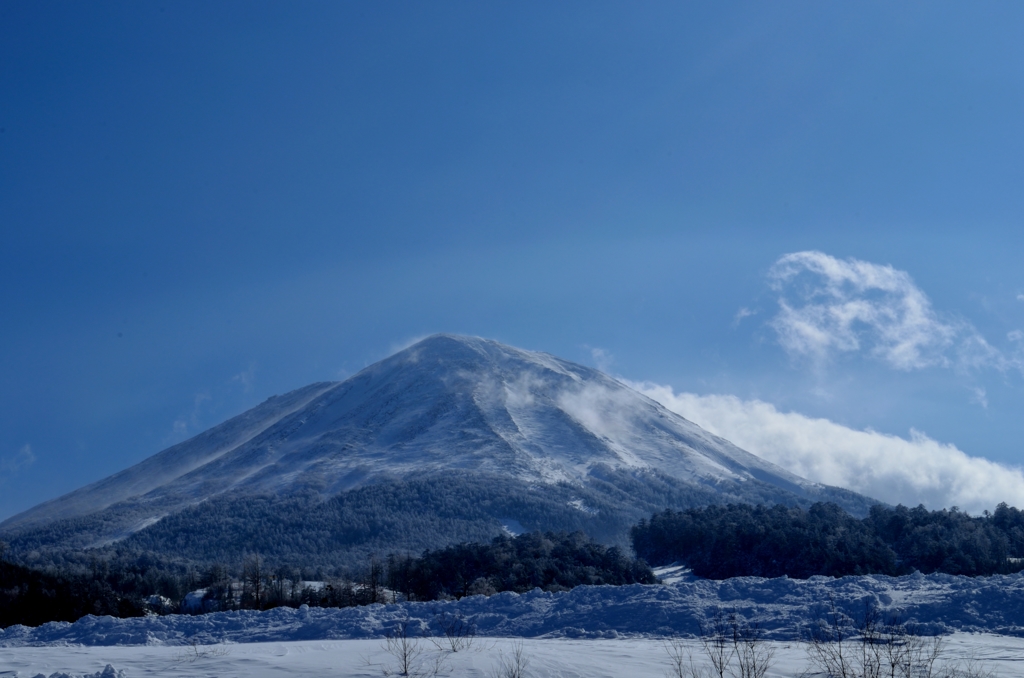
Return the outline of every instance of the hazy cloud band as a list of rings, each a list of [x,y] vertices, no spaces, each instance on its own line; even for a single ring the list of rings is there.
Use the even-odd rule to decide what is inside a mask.
[[[867,430],[855,430],[825,419],[814,419],[798,413],[779,412],[772,404],[756,400],[745,401],[733,396],[674,393],[671,387],[648,383],[632,383],[631,386],[689,420],[755,454],[810,480],[850,489],[892,504],[916,505],[921,503],[932,509],[955,506],[976,514],[1003,501],[1011,505],[1024,506],[1024,474],[1021,470],[969,455],[950,444],[940,443],[913,429],[908,439]]]

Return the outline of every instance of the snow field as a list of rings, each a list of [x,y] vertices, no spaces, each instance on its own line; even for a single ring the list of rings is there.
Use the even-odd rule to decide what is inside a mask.
[[[380,639],[336,641],[304,641],[185,646],[79,647],[71,646],[6,648],[0,651],[0,677],[23,678],[60,673],[78,676],[100,673],[109,664],[129,678],[156,676],[203,678],[326,678],[382,678],[387,670],[394,670],[395,662]],[[438,676],[489,678],[496,675],[500,656],[509,656],[519,641],[528,662],[526,675],[536,678],[664,678],[671,669],[663,640],[647,638],[603,640],[481,638],[476,638],[470,648],[454,654],[446,652]],[[944,638],[944,659],[973,657],[996,676],[1007,678],[1024,675],[1024,639],[988,634],[956,634]],[[768,678],[795,678],[810,668],[803,643],[772,641],[776,660]],[[419,665],[423,676],[431,674],[437,649],[426,640],[419,641],[424,654]],[[698,657],[701,646],[695,641],[686,641]]]
[[[109,664],[129,678],[144,676],[267,676],[337,676],[342,678],[396,675],[396,659],[387,652],[384,637],[406,624],[419,649],[418,675],[489,677],[519,642],[530,664],[529,676],[567,678],[605,676],[663,677],[670,668],[665,643],[681,637],[699,658],[699,622],[720,609],[760,624],[776,653],[771,678],[796,677],[811,669],[803,639],[811,626],[827,615],[829,600],[854,617],[868,605],[901,616],[917,633],[943,635],[944,657],[953,660],[975,657],[997,676],[1024,676],[1024,574],[978,578],[918,574],[904,577],[817,577],[807,580],[742,578],[720,581],[696,579],[678,568],[659,571],[666,583],[652,586],[584,586],[562,593],[508,593],[426,603],[406,603],[337,609],[301,608],[121,619],[89,616],[74,623],[51,623],[35,628],[16,626],[0,631],[0,678],[96,676]],[[435,635],[439,613],[471,620],[478,634],[469,650],[443,654],[423,635]]]
[[[807,580],[746,578],[713,581],[678,574],[667,585],[583,586],[557,594],[536,590],[520,595],[509,592],[489,596],[470,596],[457,601],[415,602],[347,608],[278,608],[263,612],[247,610],[196,615],[173,615],[123,619],[88,616],[74,623],[49,623],[36,628],[16,626],[0,631],[0,648],[28,645],[174,645],[384,638],[398,623],[409,622],[417,635],[429,634],[436,616],[442,612],[472,620],[478,636],[539,638],[543,637],[590,638],[695,636],[700,633],[699,621],[715,609],[725,609],[748,621],[757,621],[770,639],[788,642],[805,636],[808,627],[824,617],[829,598],[854,618],[868,605],[899,616],[919,634],[990,633],[1024,637],[1024,574],[972,578],[939,574],[898,577],[868,576],[836,578],[816,577]]]

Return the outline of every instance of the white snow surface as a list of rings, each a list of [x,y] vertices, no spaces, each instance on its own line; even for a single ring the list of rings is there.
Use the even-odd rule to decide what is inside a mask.
[[[583,586],[557,594],[537,590],[521,595],[508,592],[489,596],[473,596],[454,601],[395,604],[336,609],[311,608],[221,612],[196,616],[174,615],[123,619],[88,616],[74,623],[49,623],[36,628],[14,626],[0,632],[0,647],[71,645],[100,646],[169,645],[310,641],[382,638],[404,620],[423,633],[429,631],[432,620],[441,610],[471,618],[480,636],[544,638],[593,638],[693,636],[699,632],[698,620],[716,607],[732,611],[746,619],[759,621],[770,638],[784,642],[801,637],[815,620],[823,617],[829,594],[853,616],[863,611],[866,601],[886,611],[897,611],[919,634],[988,633],[1024,637],[1024,574],[978,578],[919,574],[902,577],[867,576],[836,578],[815,577],[808,580],[743,578],[715,581],[677,575],[677,583],[665,585]]]
[[[7,649],[0,656],[0,678],[29,678],[40,674],[54,678],[108,678],[102,673],[105,666],[117,667],[125,678],[159,677],[218,678],[381,678],[387,669],[396,676],[394,657],[386,652],[380,639],[368,640],[267,642],[242,645],[95,647],[23,647]],[[664,641],[644,638],[603,640],[535,639],[523,640],[477,638],[470,647],[456,653],[440,653],[425,640],[417,645],[424,651],[414,666],[413,675],[429,676],[437,655],[441,657],[439,677],[491,678],[497,674],[499,656],[509,656],[518,642],[528,663],[525,675],[535,678],[663,678],[671,673]],[[955,663],[958,658],[972,657],[995,677],[1010,678],[1024,674],[1024,639],[986,634],[956,634],[945,638],[940,662]],[[807,675],[808,663],[804,644],[778,641],[770,643],[775,651],[774,663],[765,678],[794,678]],[[684,644],[700,659],[700,648],[695,640]]]
[[[620,382],[596,370],[540,353],[522,350],[481,338],[436,335],[369,367],[342,383],[315,384],[274,399],[111,477],[19,514],[0,525],[5,531],[38,525],[54,519],[85,515],[124,500],[134,500],[132,522],[107,536],[114,540],[164,515],[225,492],[249,493],[312,489],[328,496],[380,479],[404,477],[442,470],[465,470],[512,476],[530,482],[580,482],[596,467],[653,469],[686,481],[713,485],[724,480],[739,484],[755,478],[799,494],[815,485],[708,432]]]

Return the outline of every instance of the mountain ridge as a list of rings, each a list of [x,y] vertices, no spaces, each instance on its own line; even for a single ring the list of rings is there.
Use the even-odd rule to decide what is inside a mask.
[[[636,516],[618,487],[636,477],[644,482],[677,487],[667,495],[713,501],[716,492],[725,498],[754,501],[776,498],[802,503],[833,497],[862,513],[873,500],[805,480],[714,435],[602,372],[546,354],[510,347],[489,339],[436,334],[368,367],[343,382],[318,382],[275,398],[107,478],[0,522],[0,533],[21,534],[63,521],[62,525],[96,524],[91,545],[120,541],[137,532],[153,530],[162,519],[213,499],[299,495],[325,500],[374,484],[401,483],[404,479],[445,477],[448,484],[462,485],[486,478],[516,487],[518,506],[541,490],[572,504],[571,488],[602,488],[589,501]]]

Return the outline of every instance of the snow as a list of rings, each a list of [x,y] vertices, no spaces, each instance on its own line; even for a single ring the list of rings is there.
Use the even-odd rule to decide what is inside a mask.
[[[204,607],[204,601],[207,591],[206,587],[187,593],[182,601],[181,606],[186,612],[195,613],[202,611]]]
[[[658,567],[652,569],[659,582],[663,584],[677,584],[692,578],[691,570],[683,565],[673,564],[673,565]]]
[[[337,383],[318,383],[301,388],[282,396],[276,396],[232,419],[184,442],[175,445],[129,468],[102,480],[36,506],[3,522],[3,529],[23,528],[43,524],[58,519],[87,515],[129,498],[144,495],[211,463],[220,457],[236,450],[296,412],[300,411]],[[120,527],[111,537],[118,538],[139,530],[158,520],[165,513],[157,511],[157,515],[145,517],[136,523]]]
[[[588,506],[580,499],[575,499],[568,502],[568,505],[584,513],[591,515],[595,515],[599,513],[598,510]]]
[[[128,678],[159,676],[199,678],[320,678],[327,675],[339,678],[382,678],[386,669],[394,669],[394,658],[386,652],[380,639],[365,640],[268,642],[241,645],[97,647],[22,647],[5,650],[0,657],[0,677],[69,676],[107,677],[101,672],[109,665]],[[537,678],[624,678],[628,676],[668,676],[669,660],[663,640],[642,638],[606,640],[528,639],[522,641],[523,654],[528,661],[527,675]],[[946,638],[943,656],[947,661],[972,656],[996,676],[1007,678],[1024,674],[1024,639],[986,634],[957,634]],[[487,678],[494,677],[500,654],[509,655],[516,640],[477,637],[470,648],[456,653],[441,653],[429,642],[420,640],[422,675],[428,674],[436,657],[442,659],[440,676]],[[796,677],[809,667],[803,644],[777,640],[771,644],[777,653],[767,678]],[[688,648],[699,654],[699,644],[690,641]]]
[[[510,518],[499,519],[503,530],[509,536],[515,537],[526,533],[528,531],[517,520]]]
[[[769,676],[795,676],[808,668],[804,632],[822,614],[830,593],[841,608],[855,615],[869,602],[889,611],[901,611],[905,620],[924,634],[943,634],[946,658],[976,657],[1002,676],[1024,675],[1024,574],[976,578],[941,576],[813,578],[809,580],[742,578],[721,581],[701,580],[679,566],[658,569],[665,583],[657,585],[579,587],[564,593],[506,593],[427,603],[404,603],[340,609],[300,608],[132,618],[86,617],[75,623],[51,623],[35,628],[16,626],[0,631],[0,677],[94,676],[110,666],[128,676],[381,676],[389,660],[382,638],[405,621],[416,636],[432,634],[434,618],[441,612],[460,614],[474,623],[477,635],[471,650],[441,656],[427,638],[417,639],[425,661],[444,658],[446,675],[491,676],[500,651],[507,654],[516,638],[522,639],[534,676],[591,676],[664,675],[667,668],[666,638],[685,638],[695,652],[699,618],[719,607],[760,622],[777,652],[777,665]]]
[[[229,611],[196,616],[176,615],[123,619],[88,616],[74,623],[51,623],[35,628],[14,626],[0,632],[0,647],[47,645],[163,645],[306,641],[381,638],[404,620],[425,632],[440,611],[472,618],[479,635],[498,637],[592,638],[693,636],[699,633],[698,619],[716,607],[728,609],[749,620],[758,620],[770,638],[783,641],[800,637],[814,620],[824,615],[824,603],[831,595],[841,607],[856,616],[868,602],[886,611],[900,611],[904,619],[924,634],[987,633],[1024,637],[1024,574],[973,578],[937,574],[900,577],[867,576],[836,579],[817,577],[808,580],[740,578],[721,581],[701,580],[677,571],[673,585],[583,586],[566,592],[550,593],[537,590],[520,595],[510,592],[451,601],[404,603],[348,608],[278,608],[267,611]]]

